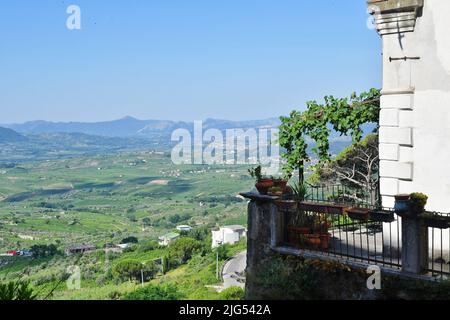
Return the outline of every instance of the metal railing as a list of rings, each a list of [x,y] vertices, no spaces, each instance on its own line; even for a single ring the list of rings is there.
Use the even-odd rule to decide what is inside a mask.
[[[441,277],[441,278],[450,276],[450,235],[448,219],[450,219],[450,214],[446,213],[432,213],[445,219],[440,222],[439,220],[434,220],[436,221],[428,224],[429,253],[429,267],[428,272],[435,277]]]
[[[288,208],[280,209],[284,215],[285,227],[285,242],[287,246],[345,259],[401,269],[402,265],[402,218],[394,214],[393,209],[385,208],[381,209],[362,201],[357,203],[331,202],[328,195],[333,195],[332,188],[324,188],[319,190],[319,196],[309,196],[305,202],[297,204],[296,209]],[[434,277],[443,278],[450,277],[450,214],[437,213],[439,217],[447,217],[447,222],[436,220],[424,224],[428,228],[429,254],[428,273]]]
[[[373,194],[369,191],[364,190],[350,187],[343,185],[322,185],[316,186],[307,184],[307,191],[306,200],[310,201],[319,202],[330,202],[339,204],[356,205],[366,207],[373,207],[377,206],[377,202],[379,198],[378,193]]]
[[[324,205],[316,210],[312,204],[307,210],[285,211],[286,230],[285,239],[287,245],[304,250],[319,252],[326,255],[386,266],[397,268],[401,268],[401,253],[400,238],[396,236],[399,226],[394,223],[393,211],[376,211],[377,218],[370,218],[369,213],[360,213],[352,217],[344,213],[342,208]]]

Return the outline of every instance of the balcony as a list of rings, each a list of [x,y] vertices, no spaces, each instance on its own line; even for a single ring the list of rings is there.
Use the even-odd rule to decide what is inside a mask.
[[[402,218],[389,208],[377,208],[363,201],[345,202],[345,193],[339,192],[337,197],[328,186],[328,191],[311,188],[306,201],[301,202],[251,193],[241,194],[250,200],[249,215],[255,215],[265,210],[270,212],[270,222],[267,231],[271,249],[281,254],[296,255],[337,261],[359,266],[377,265],[390,271],[399,273],[424,275],[442,279],[450,276],[450,235],[448,231],[450,224],[449,214],[428,214],[419,220]],[[249,234],[255,233],[254,227],[249,222]],[[257,241],[266,241],[261,236]],[[259,221],[258,229],[264,222]],[[333,187],[335,191],[339,187]]]

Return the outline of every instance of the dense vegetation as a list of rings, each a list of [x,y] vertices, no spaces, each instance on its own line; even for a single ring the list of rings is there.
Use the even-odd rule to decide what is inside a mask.
[[[164,153],[141,152],[106,156],[87,157],[4,165],[0,172],[0,254],[12,250],[29,250],[31,257],[0,257],[0,282],[5,284],[11,281],[24,280],[34,289],[39,299],[43,299],[51,292],[49,299],[118,299],[140,287],[139,283],[143,277],[145,283],[161,284],[164,292],[167,283],[173,283],[184,298],[220,298],[220,294],[204,286],[220,284],[216,277],[215,254],[211,250],[211,230],[219,225],[232,224],[246,224],[246,202],[236,197],[238,191],[247,191],[252,188],[253,182],[246,174],[247,166],[174,166]],[[188,224],[195,228],[168,247],[160,247],[157,242],[158,237],[174,230],[178,224]],[[66,284],[72,266],[79,266],[81,276],[81,290],[68,290]],[[66,256],[64,250],[68,247],[81,244],[93,245],[97,250],[80,256]],[[130,244],[122,253],[104,250],[112,245],[123,243]],[[221,264],[234,251],[230,249],[221,248],[219,254]],[[245,250],[245,244],[240,244],[238,250]]]
[[[201,240],[193,239],[199,232],[194,232],[183,236],[166,247],[161,247],[154,243],[149,244],[145,242],[135,245],[125,252],[121,253],[108,253],[102,250],[94,252],[70,256],[56,255],[46,259],[29,258],[25,260],[11,257],[9,262],[2,269],[2,275],[4,284],[0,289],[1,297],[22,297],[22,299],[111,299],[146,300],[204,299],[240,299],[244,296],[242,289],[234,288],[219,293],[214,287],[221,285],[221,279],[216,277],[217,255],[219,271],[227,259],[239,252],[245,250],[246,244],[245,239],[236,245],[221,247],[219,255],[211,249],[211,236],[205,231]],[[80,270],[80,288],[70,288],[67,284],[71,276],[71,266],[78,266]],[[17,283],[8,279],[19,279]]]

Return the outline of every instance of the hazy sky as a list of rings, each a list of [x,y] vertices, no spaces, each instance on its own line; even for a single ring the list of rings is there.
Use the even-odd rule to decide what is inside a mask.
[[[211,117],[237,120],[267,118],[287,114],[293,109],[302,109],[307,100],[320,99],[326,94],[343,95],[381,85],[381,44],[376,32],[367,28],[366,0],[93,0],[16,0],[0,2],[0,123],[20,122],[39,119],[57,121],[92,121],[116,119],[128,115],[144,119],[196,120]],[[73,3],[81,8],[81,30],[66,29],[67,7]]]

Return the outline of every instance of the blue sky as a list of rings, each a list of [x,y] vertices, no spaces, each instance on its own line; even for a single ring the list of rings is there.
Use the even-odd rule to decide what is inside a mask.
[[[0,3],[0,124],[40,119],[55,121],[95,121],[116,119],[128,115],[143,119],[197,120],[210,117],[237,120],[269,118],[287,114],[293,109],[303,109],[307,100],[319,99],[328,94],[344,96],[353,92],[381,86],[381,42],[376,32],[367,28],[366,0],[360,0],[118,0],[13,0]],[[66,29],[67,7],[72,4],[80,6],[82,30],[70,30]]]

